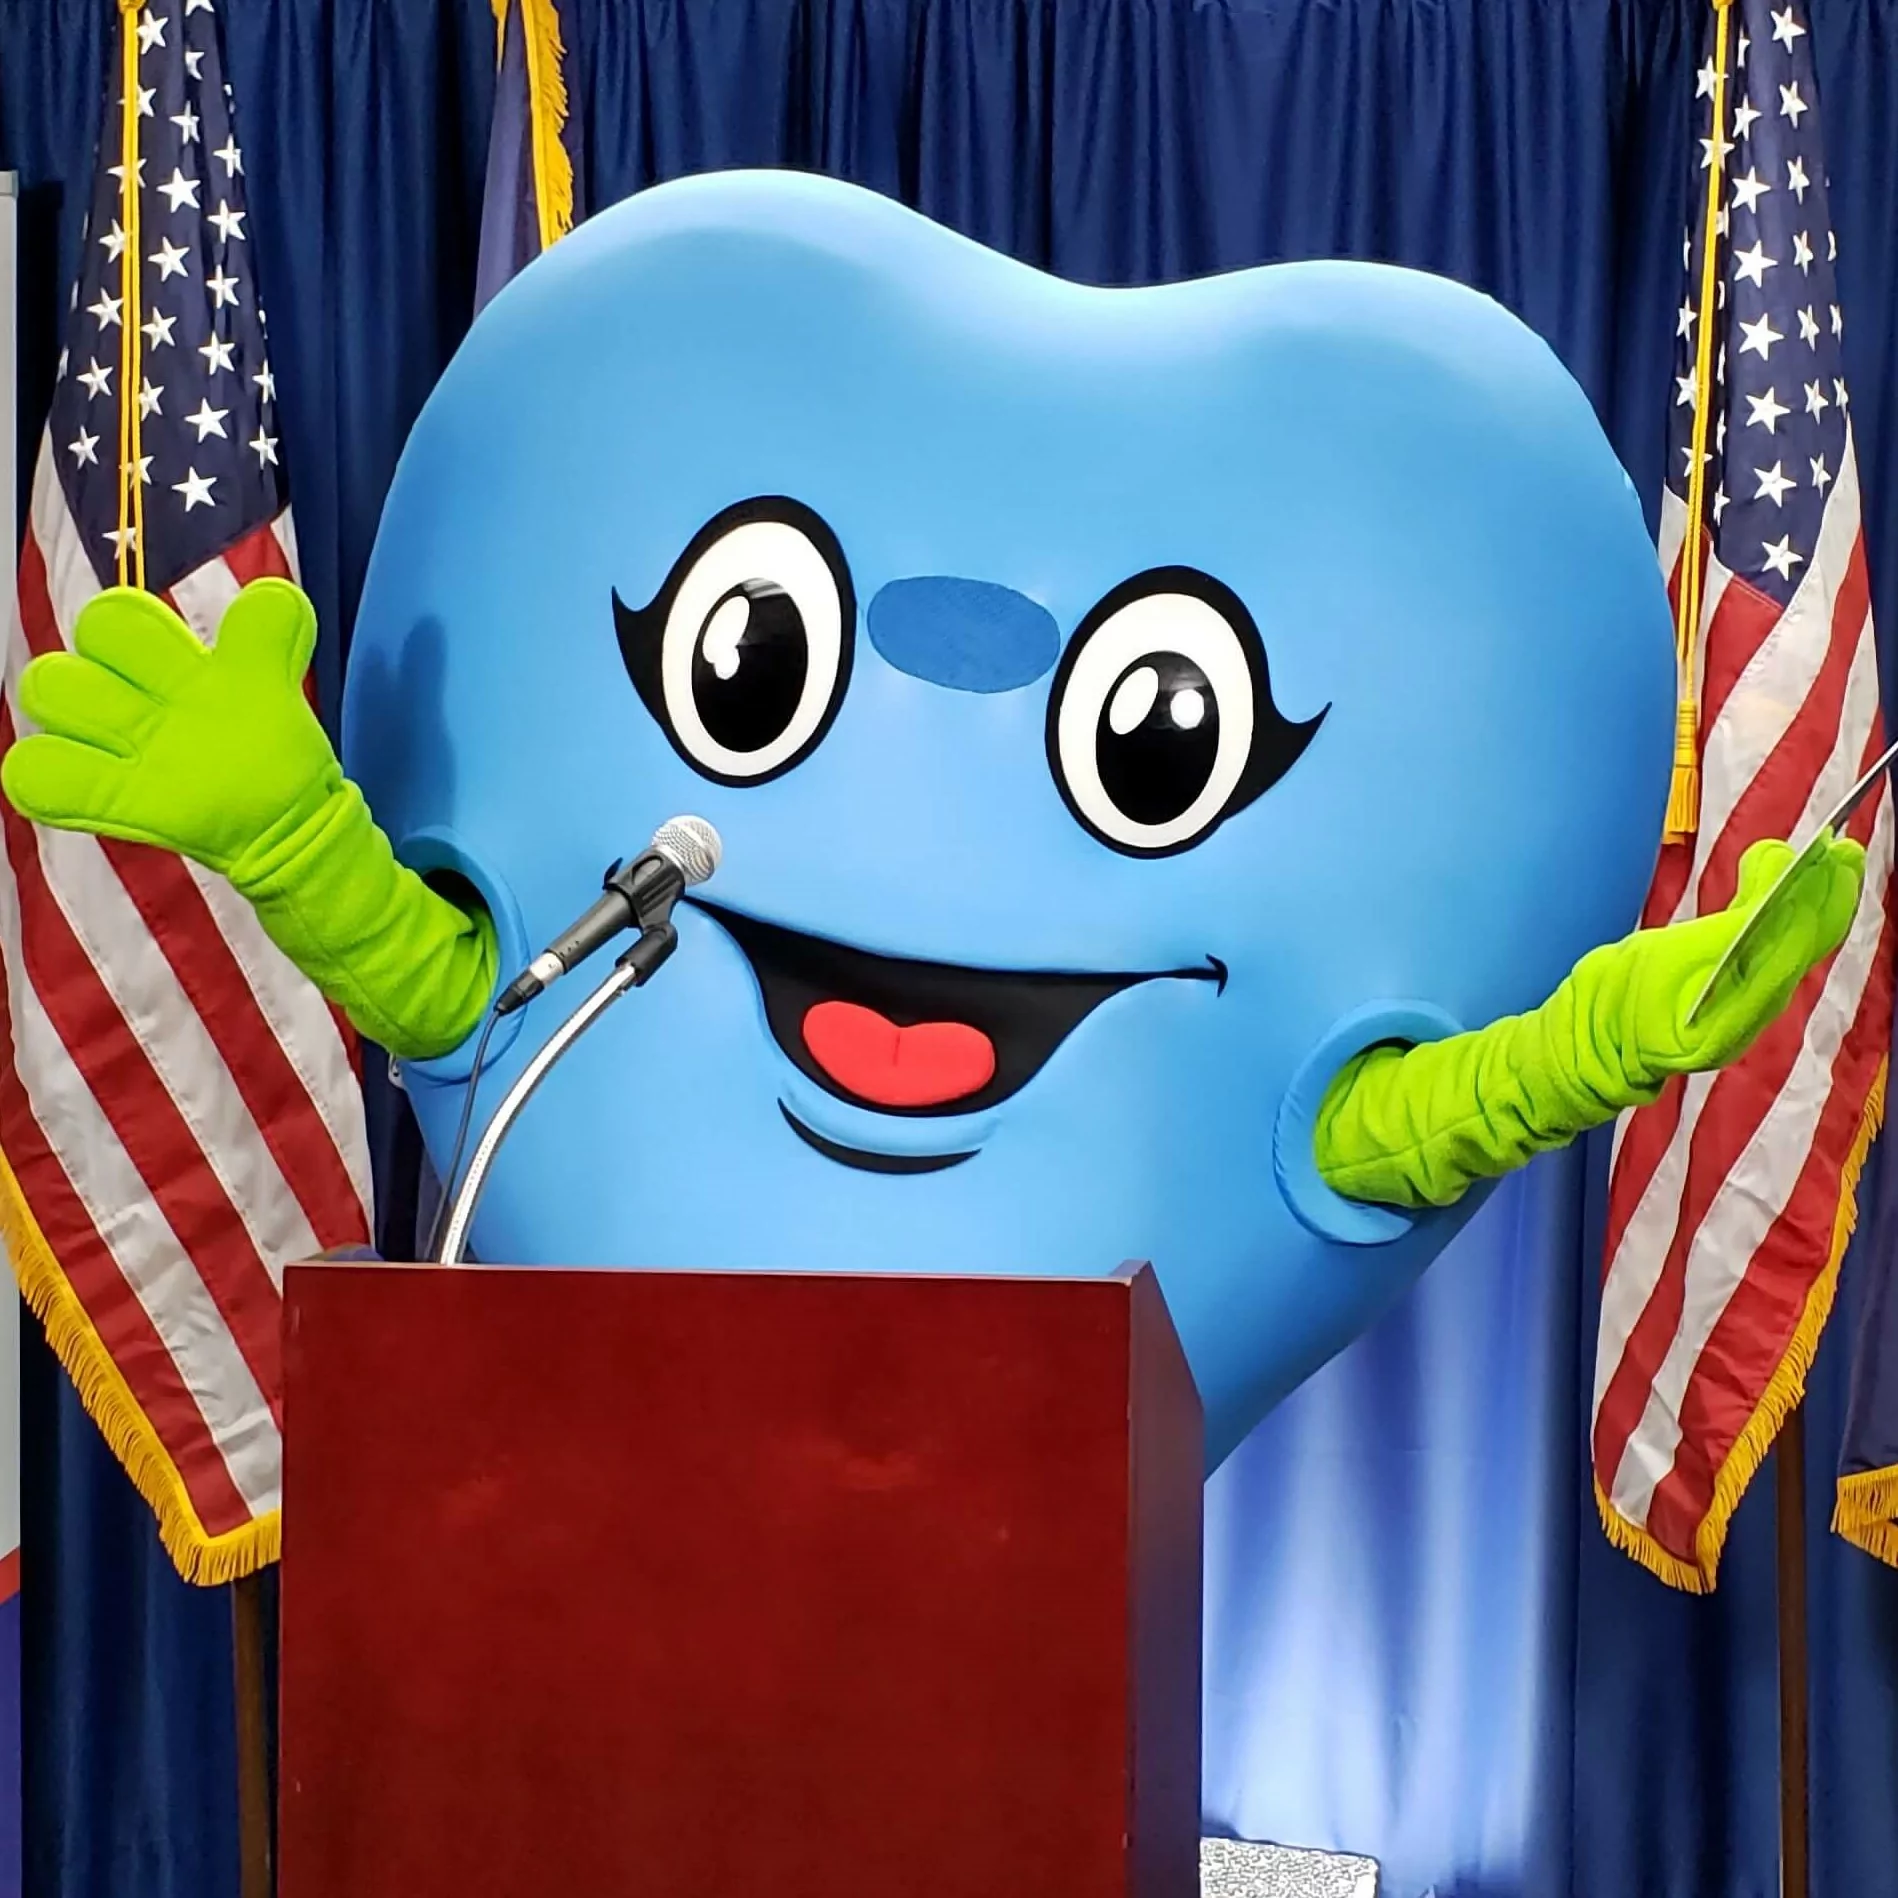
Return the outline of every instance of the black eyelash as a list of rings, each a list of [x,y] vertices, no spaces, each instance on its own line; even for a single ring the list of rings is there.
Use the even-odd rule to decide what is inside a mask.
[[[628,608],[615,587],[612,592],[612,606],[617,639],[625,671],[648,712],[669,737],[673,737],[671,722],[667,715],[660,679],[663,630],[675,585],[669,580],[665,589],[643,608]]]
[[[1124,855],[1148,858],[1173,855],[1195,847],[1286,775],[1306,750],[1331,709],[1329,703],[1304,722],[1286,719],[1273,698],[1264,643],[1249,609],[1231,588],[1200,570],[1179,565],[1146,570],[1117,585],[1088,612],[1065,647],[1050,690],[1044,738],[1052,776],[1073,817],[1097,840]],[[1253,688],[1254,726],[1245,767],[1226,804],[1202,832],[1178,844],[1154,848],[1131,846],[1101,833],[1070,796],[1059,755],[1058,718],[1067,682],[1092,633],[1117,613],[1139,599],[1162,593],[1183,594],[1206,602],[1233,628],[1244,653]]]

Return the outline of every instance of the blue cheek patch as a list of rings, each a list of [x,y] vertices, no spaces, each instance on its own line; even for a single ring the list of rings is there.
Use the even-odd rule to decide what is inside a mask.
[[[472,1238],[478,1256],[528,1264],[1091,1276],[1150,1259],[1203,1400],[1210,1462],[1403,1292],[1482,1199],[1413,1216],[1340,1202],[1311,1166],[1310,1116],[1332,1073],[1367,1042],[1479,1025],[1540,1003],[1586,951],[1636,925],[1662,827],[1674,725],[1674,633],[1653,541],[1586,398],[1546,346],[1496,303],[1424,274],[1350,262],[1275,266],[1142,290],[1078,287],[996,255],[870,192],[796,173],[721,173],[645,190],[578,227],[488,304],[411,431],[385,510],[357,621],[344,710],[345,764],[399,848],[473,881],[497,912],[510,961],[551,937],[666,817],[700,813],[725,842],[718,876],[678,910],[679,950],[656,983],[603,1018],[553,1071],[500,1152]],[[443,1171],[469,1084],[467,1054],[404,1068],[431,1158]],[[596,973],[522,1011],[479,1087],[484,1116]],[[660,603],[619,626],[614,600]]]
[[[873,597],[866,615],[870,640],[884,659],[898,670],[945,688],[983,694],[1011,692],[1034,682],[1054,666],[1061,641],[1055,619],[1043,606],[1008,587],[984,581],[949,577],[919,577],[889,581]]]

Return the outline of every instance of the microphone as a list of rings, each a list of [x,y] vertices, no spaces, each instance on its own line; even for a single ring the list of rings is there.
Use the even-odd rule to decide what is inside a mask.
[[[647,849],[629,864],[614,864],[605,876],[603,894],[505,988],[495,1005],[496,1016],[513,1013],[622,931],[636,926],[641,932],[670,932],[669,914],[684,889],[705,882],[718,869],[723,845],[713,825],[696,816],[680,816],[661,824]]]

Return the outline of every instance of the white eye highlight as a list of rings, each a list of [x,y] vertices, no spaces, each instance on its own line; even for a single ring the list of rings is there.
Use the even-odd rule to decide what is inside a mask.
[[[720,681],[731,681],[740,665],[738,648],[752,616],[749,598],[741,593],[728,597],[712,614],[706,625],[702,643],[703,655]]]
[[[1204,695],[1196,688],[1188,686],[1176,691],[1170,703],[1170,715],[1175,725],[1183,730],[1195,730],[1206,716],[1207,706]]]
[[[1111,729],[1116,735],[1124,736],[1145,721],[1159,693],[1159,676],[1152,667],[1142,665],[1127,673],[1116,690],[1109,708],[1108,718]]]

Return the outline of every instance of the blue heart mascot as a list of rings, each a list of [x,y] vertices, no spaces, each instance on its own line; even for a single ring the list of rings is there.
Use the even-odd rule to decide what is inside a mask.
[[[1274,266],[1155,289],[1080,288],[1002,258],[870,193],[806,176],[732,173],[659,187],[590,221],[487,308],[415,425],[384,511],[351,658],[339,762],[299,691],[316,631],[304,596],[274,580],[247,589],[208,650],[154,597],[111,590],[21,683],[34,734],[6,756],[5,792],[34,820],[166,845],[231,878],[282,950],[402,1066],[432,1157],[445,1166],[494,994],[662,817],[700,812],[724,839],[722,871],[680,903],[664,982],[575,1045],[501,1151],[474,1236],[490,1260],[1092,1275],[1151,1258],[1206,1406],[1208,1466],[1413,1280],[1506,1169],[1743,1050],[1850,925],[1862,862],[1841,842],[1793,878],[1710,1009],[1690,1005],[1790,853],[1757,845],[1729,912],[1631,936],[1658,844],[1672,750],[1674,665],[1669,611],[1635,496],[1581,392],[1544,345],[1495,303],[1433,277],[1356,263]],[[501,1090],[552,1029],[551,1003],[506,1016],[489,1044],[483,1098]]]

